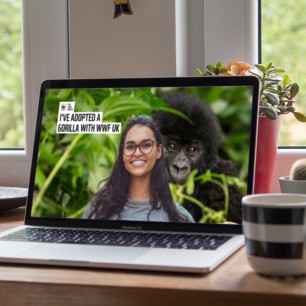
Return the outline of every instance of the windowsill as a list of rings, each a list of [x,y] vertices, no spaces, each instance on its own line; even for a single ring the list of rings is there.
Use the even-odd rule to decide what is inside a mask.
[[[20,149],[15,150],[11,149],[4,149],[6,150],[0,149],[0,160],[28,160],[30,157],[28,153],[25,149]]]

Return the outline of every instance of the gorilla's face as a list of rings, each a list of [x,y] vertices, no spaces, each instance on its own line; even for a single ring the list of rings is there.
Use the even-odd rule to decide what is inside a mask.
[[[197,165],[199,160],[203,153],[203,147],[200,141],[196,139],[190,139],[187,141],[183,141],[176,136],[169,135],[163,137],[164,148],[166,148],[165,153],[165,161],[169,179],[170,182],[177,184],[184,184],[187,180],[190,173]]]

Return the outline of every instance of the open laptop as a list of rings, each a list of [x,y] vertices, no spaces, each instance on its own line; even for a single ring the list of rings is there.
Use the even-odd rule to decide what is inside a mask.
[[[241,225],[241,196],[253,192],[253,182],[257,124],[259,83],[256,77],[209,77],[130,79],[72,80],[46,80],[41,86],[37,123],[25,220],[25,225],[0,234],[0,262],[74,266],[120,268],[169,271],[204,272],[211,271],[244,244]],[[163,162],[162,173],[166,173],[166,181],[162,175],[150,186],[150,190],[160,185],[170,191],[173,200],[167,208],[163,196],[151,196],[145,201],[132,199],[130,186],[136,181],[136,173],[129,172],[129,188],[124,187],[125,182],[114,187],[109,177],[115,172],[120,149],[125,159],[137,157],[132,163],[138,170],[147,164],[149,156],[156,152],[153,168],[159,159]],[[131,138],[132,127],[124,136],[125,127],[136,117],[145,118],[159,127],[164,145],[158,144],[155,133]],[[105,195],[112,193],[112,200],[125,193],[124,207],[118,208],[115,199],[107,203]],[[186,168],[178,169],[178,155],[185,156]],[[236,174],[230,175],[227,169],[236,169]],[[176,120],[182,120],[179,125],[172,124]],[[179,98],[181,103],[171,101]],[[211,169],[204,171],[203,165]],[[113,192],[106,192],[106,186]],[[126,137],[121,146],[120,140]],[[180,177],[177,181],[174,172]],[[153,182],[151,173],[149,182]]]

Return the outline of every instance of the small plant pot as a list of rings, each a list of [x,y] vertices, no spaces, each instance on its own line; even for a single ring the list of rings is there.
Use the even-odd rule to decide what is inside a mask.
[[[291,193],[306,194],[306,180],[289,180],[288,176],[284,176],[279,178],[280,188],[282,193]]]

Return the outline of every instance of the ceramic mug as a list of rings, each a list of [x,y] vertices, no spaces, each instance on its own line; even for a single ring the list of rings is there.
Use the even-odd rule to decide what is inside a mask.
[[[243,209],[243,231],[245,238],[247,257],[250,264],[254,271],[260,274],[274,276],[297,276],[306,274],[306,195],[296,194],[257,194],[243,197],[242,201]]]

